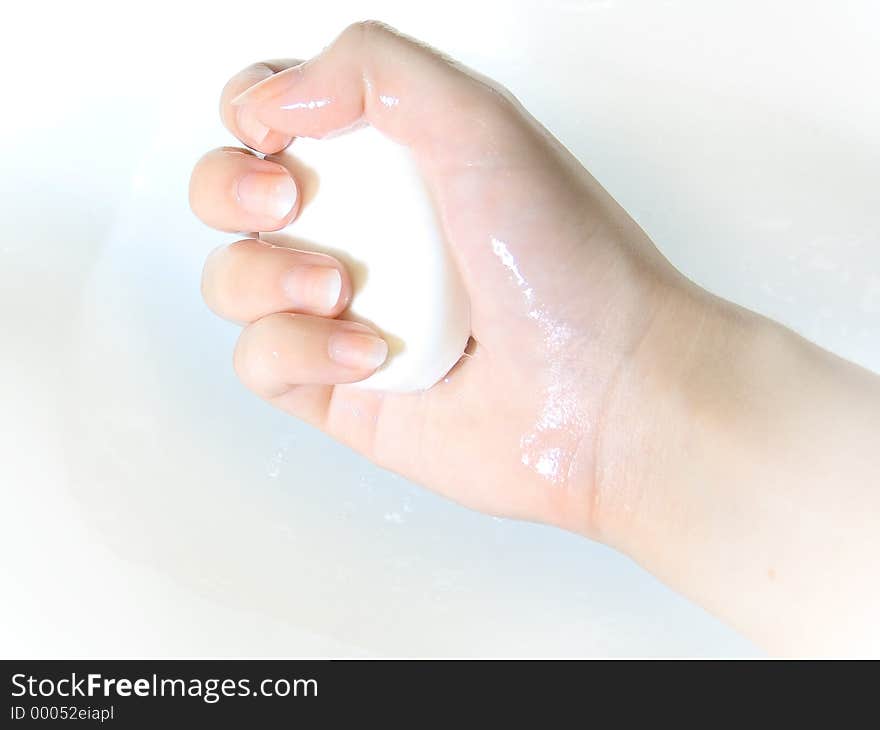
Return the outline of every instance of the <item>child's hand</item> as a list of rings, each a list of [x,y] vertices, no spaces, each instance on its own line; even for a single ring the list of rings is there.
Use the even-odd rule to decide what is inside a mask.
[[[247,323],[235,353],[235,366],[245,385],[287,412],[309,421],[377,462],[466,505],[492,513],[545,521],[598,538],[628,552],[658,575],[775,650],[868,650],[877,637],[880,593],[874,565],[879,556],[880,386],[876,377],[808,344],[786,329],[705,293],[676,273],[643,233],[567,151],[502,88],[378,23],[351,26],[322,54],[301,66],[294,61],[257,64],[235,76],[222,92],[221,117],[239,140],[265,153],[279,152],[296,136],[321,137],[363,120],[411,148],[428,183],[445,236],[470,294],[474,347],[445,380],[423,394],[384,394],[344,386],[368,376],[383,362],[387,348],[373,331],[338,319],[352,293],[345,267],[330,257],[270,247],[254,239],[215,252],[206,263],[203,286],[206,301],[219,315]],[[191,183],[191,206],[206,223],[224,231],[272,231],[286,226],[297,214],[296,183],[283,166],[228,147],[208,153],[197,165]],[[576,85],[577,78],[549,81]]]
[[[474,346],[446,381],[421,394],[385,394],[338,386],[367,377],[385,358],[385,344],[368,328],[335,319],[348,303],[352,285],[341,263],[326,256],[279,249],[251,239],[213,253],[205,269],[204,292],[208,304],[220,315],[248,323],[237,348],[234,365],[246,385],[281,408],[316,425],[380,463],[473,508],[587,530],[599,521],[595,475],[601,450],[614,448],[602,426],[615,391],[628,387],[620,378],[655,314],[680,281],[642,233],[574,158],[503,89],[379,24],[362,24],[350,27],[324,53],[304,65],[258,64],[233,77],[222,94],[222,116],[232,132],[250,146],[270,154],[284,148],[294,136],[322,137],[365,118],[370,124],[411,148],[425,176],[471,298]],[[296,185],[284,167],[228,147],[208,153],[193,172],[192,207],[206,223],[223,230],[276,230],[296,218]]]

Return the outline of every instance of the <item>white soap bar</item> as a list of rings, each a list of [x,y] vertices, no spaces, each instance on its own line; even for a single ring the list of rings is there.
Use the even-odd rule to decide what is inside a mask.
[[[427,389],[440,380],[461,357],[470,334],[469,300],[458,272],[443,240],[429,196],[409,151],[368,127],[324,140],[297,139],[279,159],[293,171],[300,185],[301,209],[297,220],[278,233],[261,234],[261,238],[275,244],[333,255],[346,264],[354,285],[354,297],[343,317],[373,325],[385,338],[390,349],[387,361],[375,374],[358,384],[362,387],[401,392]]]

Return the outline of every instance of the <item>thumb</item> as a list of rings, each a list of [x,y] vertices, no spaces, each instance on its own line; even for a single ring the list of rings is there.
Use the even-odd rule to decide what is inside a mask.
[[[523,112],[513,97],[503,88],[456,63],[427,46],[377,22],[371,20],[350,26],[316,58],[274,74],[249,88],[228,102],[238,116],[255,119],[279,135],[322,138],[366,121],[391,138],[410,147],[417,158],[453,162],[503,153],[498,149],[499,139],[508,145],[516,145],[516,135],[499,133],[498,125],[521,126],[523,136],[530,131]]]

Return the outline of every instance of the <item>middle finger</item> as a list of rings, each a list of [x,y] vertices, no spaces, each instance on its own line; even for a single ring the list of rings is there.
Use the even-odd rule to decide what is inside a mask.
[[[278,163],[262,159],[241,149],[221,148],[210,151],[198,161],[192,173],[190,184],[190,204],[193,211],[207,225],[220,230],[232,232],[272,231],[281,229],[295,219],[299,206],[299,197],[296,183],[288,170]]]

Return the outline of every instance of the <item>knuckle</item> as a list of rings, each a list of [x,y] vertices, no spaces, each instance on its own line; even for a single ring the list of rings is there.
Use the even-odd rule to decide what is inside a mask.
[[[233,76],[225,83],[221,92],[220,101],[221,118],[227,102],[250,86],[272,75],[274,71],[271,65],[267,62],[261,61],[248,65]]]
[[[194,166],[190,176],[188,194],[190,207],[193,213],[204,221],[203,212],[204,212],[202,191],[205,165],[205,161],[210,152],[200,158]]]
[[[296,386],[297,370],[296,357],[291,363],[290,354],[278,356],[282,348],[281,338],[292,334],[286,329],[278,329],[282,324],[290,326],[291,322],[286,320],[295,319],[297,315],[286,313],[276,313],[265,316],[245,327],[236,346],[233,358],[233,364],[238,377],[246,387],[264,399],[271,400],[285,394]]]
[[[275,361],[271,354],[271,323],[266,323],[267,317],[250,324],[244,328],[236,344],[233,354],[233,366],[237,376],[247,388],[264,397],[268,396],[277,386],[280,380]]]
[[[362,49],[376,44],[385,42],[389,39],[398,35],[396,31],[390,26],[381,21],[370,19],[354,22],[344,29],[339,39],[340,44],[356,46]]]
[[[225,247],[221,247],[211,252],[206,259],[202,269],[201,282],[201,295],[203,300],[210,310],[217,314],[222,314],[218,309],[218,300],[217,293],[219,278],[217,274],[217,268],[218,259],[222,254]]]
[[[249,358],[250,328],[245,328],[240,335],[233,350],[233,367],[237,376],[245,386],[250,387],[250,383],[248,363]]]
[[[234,310],[233,291],[231,284],[233,266],[236,255],[247,241],[240,241],[230,245],[222,245],[210,252],[205,261],[202,272],[201,285],[202,298],[209,309],[219,316],[226,318],[231,318]]]
[[[510,113],[514,111],[519,103],[514,94],[504,85],[496,80],[485,77],[478,77],[478,81],[482,87],[491,106],[504,113]]]
[[[219,148],[208,151],[199,158],[193,168],[190,176],[188,193],[190,208],[197,217],[210,225],[211,214],[211,192],[215,187],[215,172],[218,156],[226,152],[227,148]]]

